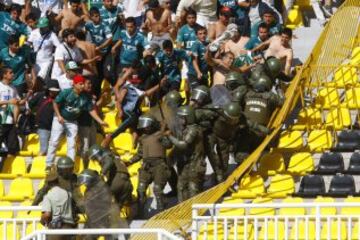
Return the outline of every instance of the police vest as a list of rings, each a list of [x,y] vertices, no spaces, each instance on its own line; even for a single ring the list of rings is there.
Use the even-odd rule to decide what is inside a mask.
[[[265,126],[267,125],[270,119],[271,115],[271,110],[270,101],[266,94],[258,93],[249,93],[245,99],[245,102],[244,113],[248,120],[262,125]]]
[[[165,159],[166,155],[166,149],[162,144],[160,140],[162,136],[160,131],[159,131],[152,134],[146,135],[144,135],[141,139],[143,154],[143,159],[154,158],[161,158]]]

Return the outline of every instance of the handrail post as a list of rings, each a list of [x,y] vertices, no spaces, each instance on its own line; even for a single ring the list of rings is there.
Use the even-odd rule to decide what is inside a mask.
[[[198,227],[197,215],[198,216],[197,212],[197,208],[196,207],[192,207],[192,234],[191,238],[194,239],[198,238],[197,237]]]
[[[321,218],[320,207],[317,203],[316,208],[316,240],[320,240],[320,233],[321,235],[320,230],[321,232],[320,228],[321,229],[320,223],[321,225],[320,216]]]

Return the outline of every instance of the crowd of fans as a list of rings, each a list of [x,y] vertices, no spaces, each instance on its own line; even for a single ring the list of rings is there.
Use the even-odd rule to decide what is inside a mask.
[[[281,83],[291,82],[293,53],[291,45],[292,31],[284,26],[284,16],[289,7],[285,5],[284,10],[276,2],[261,0],[179,0],[125,0],[119,2],[115,0],[92,0],[85,2],[78,0],[34,0],[19,3],[2,2],[0,14],[0,61],[1,65],[0,100],[0,112],[1,120],[0,131],[1,153],[7,156],[17,154],[21,148],[18,135],[22,136],[36,130],[40,140],[40,155],[46,156],[47,172],[53,167],[61,136],[66,135],[67,155],[73,161],[76,156],[87,157],[89,148],[96,143],[96,133],[103,134],[102,148],[109,148],[111,141],[128,128],[133,134],[135,148],[142,132],[138,128],[141,106],[145,103],[152,108],[160,105],[166,96],[179,92],[181,83],[185,78],[185,96],[179,104],[201,109],[205,104],[211,104],[210,111],[218,113],[213,123],[231,127],[241,122],[253,129],[260,129],[262,133],[268,133],[266,126],[274,107],[281,106],[281,89],[285,88]],[[228,157],[220,156],[221,161],[228,161],[229,153],[233,151],[230,146],[233,141],[246,145],[237,135],[225,139],[214,131],[214,139],[207,142],[219,148],[214,154],[224,154]],[[109,125],[103,121],[102,108],[114,104],[121,123],[112,134],[104,134],[102,128]],[[172,144],[181,150],[185,136],[178,135],[168,126],[162,123],[163,136],[168,136]],[[213,159],[212,165],[219,181],[223,181],[227,166],[219,167],[215,157],[206,152],[208,157]],[[259,92],[268,94],[263,98],[271,104],[254,109],[246,105],[257,104],[254,100]],[[265,120],[257,120],[255,115],[245,114],[245,120],[239,120],[243,114],[237,111],[238,106],[241,112],[261,112],[271,108],[265,115]],[[193,192],[181,195],[179,199],[183,200],[199,192],[202,186],[196,186]],[[206,93],[207,101],[202,103],[194,94]],[[111,91],[102,89],[103,81],[107,81],[112,86]],[[192,110],[187,109],[177,117],[190,116]],[[177,173],[182,181],[188,181],[187,175],[181,175],[178,166]],[[242,153],[241,160],[252,147],[237,152]],[[197,120],[185,119],[185,126]],[[257,145],[264,135],[260,135],[253,144]],[[228,122],[235,113],[236,123]],[[236,107],[230,102],[237,102]],[[111,97],[112,102],[105,101]],[[243,145],[236,149],[244,149]],[[140,139],[140,144],[146,144]],[[253,100],[246,102],[246,98]]]

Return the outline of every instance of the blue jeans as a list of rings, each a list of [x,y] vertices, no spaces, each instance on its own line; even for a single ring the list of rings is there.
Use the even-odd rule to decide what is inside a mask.
[[[47,153],[49,142],[51,131],[46,129],[38,129],[38,133],[40,142],[40,154],[38,155],[45,155]]]

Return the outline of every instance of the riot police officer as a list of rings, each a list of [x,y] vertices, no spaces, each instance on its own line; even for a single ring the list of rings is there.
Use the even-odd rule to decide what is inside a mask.
[[[100,176],[105,176],[109,187],[116,200],[121,208],[126,202],[130,202],[132,199],[132,194],[133,188],[130,180],[130,176],[126,165],[110,151],[96,144],[89,149],[88,153],[89,159],[92,159],[100,163],[101,169]]]
[[[84,209],[87,217],[85,225],[85,228],[127,228],[129,227],[126,221],[122,220],[120,217],[120,210],[118,205],[113,197],[111,192],[107,184],[103,181],[95,170],[85,169],[78,176],[78,185],[86,185],[86,190],[84,194]],[[97,235],[87,236],[86,240],[87,239],[97,239]],[[115,239],[117,238],[112,236],[108,236],[104,239]]]
[[[82,212],[83,212],[82,204],[82,196],[79,189],[77,187],[77,177],[74,173],[74,163],[72,159],[68,157],[62,157],[58,159],[56,166],[56,171],[58,175],[58,182],[59,186],[69,192],[72,197],[75,205],[73,208],[74,212],[74,217],[76,220],[76,214]],[[41,189],[39,189],[33,201],[32,205],[37,205],[41,202],[48,191],[49,191],[50,187],[46,181],[44,185]]]
[[[172,146],[169,140],[164,136],[159,124],[154,118],[149,115],[142,115],[139,119],[137,128],[142,134],[139,140],[139,146],[137,154],[130,160],[130,165],[143,159],[143,163],[139,171],[139,184],[137,189],[140,215],[143,215],[144,206],[146,201],[146,190],[151,183],[154,182],[153,190],[157,205],[157,209],[162,210],[165,208],[163,193],[164,188],[170,175],[169,168],[166,161],[166,150]]]
[[[247,83],[244,78],[243,74],[236,72],[231,72],[226,75],[225,81],[225,85],[227,89],[231,92],[232,100],[232,101],[237,102],[242,106],[243,100],[243,99],[249,88]]]
[[[177,115],[184,127],[181,137],[177,137],[172,134],[168,133],[170,141],[173,143],[178,153],[183,155],[184,159],[181,161],[177,162],[178,175],[178,201],[181,202],[196,195],[201,191],[206,169],[206,163],[204,158],[203,135],[201,127],[195,123],[195,112],[193,108],[189,106],[180,106],[177,112]]]

